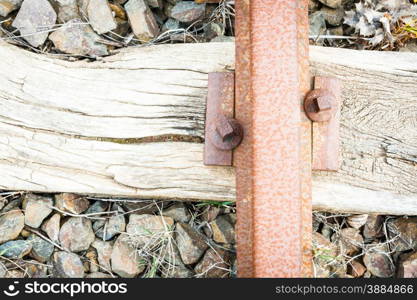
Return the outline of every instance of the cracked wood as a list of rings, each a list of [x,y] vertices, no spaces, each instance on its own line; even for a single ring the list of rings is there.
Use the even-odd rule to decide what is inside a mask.
[[[234,170],[230,168],[203,166],[204,119],[208,72],[234,70],[234,45],[230,43],[167,45],[127,49],[118,54],[96,62],[68,62],[37,55],[0,42],[0,57],[8,57],[0,62],[0,189],[50,192],[70,192],[144,198],[166,198],[186,200],[235,200]],[[342,80],[343,87],[341,119],[342,166],[338,172],[315,172],[313,205],[317,208],[332,207],[341,211],[352,210],[348,197],[360,204],[355,211],[365,211],[377,203],[384,212],[391,206],[399,205],[394,214],[417,214],[417,166],[417,87],[417,54],[357,51],[341,49],[310,47],[310,56],[313,75],[336,76]],[[376,201],[378,197],[388,201]],[[347,197],[346,188],[351,191]]]
[[[0,61],[0,189],[25,190],[48,192],[66,191],[80,193],[135,197],[192,200],[235,200],[234,174],[232,168],[207,167],[203,166],[203,150],[205,103],[208,73],[225,71],[234,68],[234,44],[176,45],[129,49],[98,62],[68,62],[34,54],[4,43],[0,43],[0,57],[7,58]]]
[[[314,75],[332,76],[342,80],[342,99],[340,132],[342,163],[338,172],[315,172],[313,190],[313,204],[316,209],[352,212],[375,212],[391,214],[417,215],[417,62],[417,53],[408,53],[369,51],[359,51],[331,48],[311,47],[310,61]]]

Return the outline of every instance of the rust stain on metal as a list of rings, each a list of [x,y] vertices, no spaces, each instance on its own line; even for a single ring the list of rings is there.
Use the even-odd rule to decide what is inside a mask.
[[[252,121],[253,99],[251,81],[251,76],[252,72],[251,65],[251,19],[250,17],[251,1],[238,1],[235,3],[236,15],[235,21],[236,35],[236,68],[235,66],[236,92],[235,104],[236,108],[236,117],[242,125],[245,131],[245,138],[239,148],[235,150],[234,157],[234,165],[236,166],[237,194],[237,245],[238,277],[254,277],[254,248],[253,235],[254,231],[253,224],[254,220],[253,207],[253,185],[254,179],[252,175],[253,157],[253,126]]]
[[[237,120],[232,118],[228,118],[223,114],[219,114],[216,118],[215,123],[212,123],[211,129],[209,125],[208,136],[209,141],[219,150],[229,151],[234,149],[241,143],[243,136],[243,129]]]
[[[211,165],[232,166],[232,150],[239,144],[242,139],[243,134],[243,130],[238,122],[233,119],[234,115],[234,73],[230,72],[217,72],[208,74],[208,92],[206,108],[205,146],[204,149],[204,164]]]
[[[301,277],[312,277],[313,273],[312,258],[312,164],[311,160],[312,154],[312,126],[310,121],[305,114],[303,109],[304,97],[311,89],[312,84],[309,69],[309,45],[308,38],[309,30],[308,7],[309,0],[299,0],[297,12],[298,14],[298,57],[300,92],[300,111],[301,115],[300,138],[300,161],[301,191],[301,222],[302,250],[302,264]]]
[[[317,77],[315,77],[315,89],[306,97],[306,110],[310,109],[314,109],[318,110],[318,108],[309,108],[307,102],[314,103],[314,97],[319,98],[324,98],[331,104],[331,109],[320,112],[320,111],[308,115],[315,121],[313,124],[313,159],[312,166],[313,170],[337,171],[340,166],[340,137],[339,133],[340,127],[340,113],[341,91],[341,82],[337,78]],[[316,106],[316,104],[311,104],[311,106]]]
[[[309,119],[315,122],[326,122],[330,120],[334,114],[336,108],[333,104],[334,100],[333,94],[329,90],[323,89],[314,89],[308,93],[305,99],[304,105],[304,109]]]
[[[310,179],[308,175],[301,175],[306,170],[302,165],[305,159],[308,166],[311,159],[300,141],[301,136],[306,128],[301,119],[301,92],[305,92],[308,81],[306,58],[308,54],[306,32],[306,23],[300,12],[305,9],[306,1],[295,1],[254,0],[236,2],[236,31],[237,35],[236,56],[236,117],[245,129],[245,137],[240,147],[236,149],[234,162],[237,169],[237,203],[238,221],[237,225],[238,243],[238,277],[299,277],[304,275],[303,254],[305,243],[302,234],[307,227],[304,222],[306,211],[301,205],[310,201],[308,183],[301,181]]]

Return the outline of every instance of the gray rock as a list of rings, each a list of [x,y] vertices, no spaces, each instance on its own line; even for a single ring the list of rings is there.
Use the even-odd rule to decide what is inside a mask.
[[[101,240],[97,239],[93,242],[92,247],[94,247],[95,248],[97,252],[99,265],[106,271],[110,271],[111,269],[111,262],[110,264],[113,247],[113,246],[111,242],[105,242]]]
[[[58,16],[48,0],[25,0],[22,5],[12,25],[19,30],[23,38],[30,44],[35,47],[41,46],[46,40],[49,34],[49,32],[55,24]]]
[[[345,13],[344,9],[340,8],[341,9],[334,9],[326,7],[324,7],[320,9],[320,11],[323,15],[324,18],[327,23],[333,26],[338,26],[342,24]]]
[[[18,210],[21,208],[19,208],[22,204],[22,199],[20,198],[10,201],[2,210],[2,213],[5,213],[14,210]]]
[[[330,240],[332,235],[334,234],[334,231],[332,227],[327,224],[324,224],[321,230],[321,234],[327,239]]]
[[[363,236],[367,239],[373,239],[382,237],[384,235],[383,231],[383,227],[384,217],[379,215],[371,214],[367,216],[369,217],[368,218],[363,229]]]
[[[401,255],[400,260],[398,264],[398,268],[397,277],[402,278],[417,278],[417,252],[411,252],[413,253],[409,253]]]
[[[31,251],[32,247],[32,243],[25,240],[13,240],[15,241],[10,241],[0,245],[0,256],[2,256],[11,259],[17,259],[22,258],[27,255]]]
[[[171,17],[178,20],[183,23],[191,23],[203,17],[205,12],[206,6],[205,4],[198,4],[193,1],[181,1],[174,5],[174,6],[170,12],[169,18],[170,17]]]
[[[77,0],[54,0],[60,5],[78,5]],[[90,0],[86,0],[88,1]]]
[[[54,243],[59,241],[59,237],[60,225],[61,217],[59,213],[56,213],[42,225],[42,229]]]
[[[85,256],[88,260],[89,261],[85,261],[84,264],[85,267],[88,266],[88,271],[92,273],[100,271],[99,270],[99,268],[98,255],[96,250],[92,248],[91,248],[86,252]]]
[[[24,197],[24,205],[23,207],[25,211],[25,224],[31,227],[35,228],[39,228],[45,218],[47,218],[52,211],[53,202],[52,198],[48,197],[40,196],[32,194],[26,194]]]
[[[180,26],[180,22],[179,21],[172,18],[169,18],[164,24],[162,28],[162,32],[170,31],[175,30],[177,30],[181,28]]]
[[[91,214],[95,214],[105,212],[108,207],[108,203],[104,201],[100,201],[98,200],[94,202],[85,212],[86,215]]]
[[[394,241],[391,242],[391,248],[395,251],[405,251],[414,249],[417,249],[417,217],[413,217],[411,218],[398,218],[393,220],[389,220],[387,223],[388,234],[390,239]]]
[[[208,246],[203,235],[189,225],[182,223],[177,223],[176,228],[176,240],[177,244],[181,257],[182,261],[187,265],[193,264],[197,262],[203,254],[208,247]]]
[[[139,247],[147,245],[150,247],[150,243],[158,243],[162,239],[166,239],[172,237],[172,229],[174,222],[172,218],[152,215],[130,215],[129,222],[126,228],[126,231]]]
[[[215,38],[210,41],[211,42],[235,42],[235,37],[229,36],[219,36]]]
[[[348,274],[354,277],[354,278],[361,277],[365,274],[366,270],[367,271],[365,266],[359,261],[357,260],[352,260],[348,265]]]
[[[75,194],[67,193],[63,193],[55,196],[56,207],[62,211],[67,212],[74,214],[80,214],[88,209],[90,205],[89,201],[83,197]]]
[[[88,18],[88,13],[87,11],[89,0],[77,0],[78,4],[79,12],[82,18]],[[66,1],[68,0],[63,0]]]
[[[174,242],[170,245],[167,243],[162,247],[160,252],[160,256],[165,263],[170,266],[176,266],[180,267],[183,266],[185,267],[183,262],[177,246]],[[170,277],[172,276],[168,274],[164,274],[168,276],[166,277]],[[169,266],[168,269],[170,269]]]
[[[165,3],[163,11],[166,16],[170,17],[171,15],[172,10],[175,4]]]
[[[179,266],[174,266],[167,274],[163,273],[162,276],[162,278],[191,278],[195,276],[195,273],[191,270],[186,267],[187,266],[181,265]]]
[[[125,4],[125,9],[133,32],[138,39],[142,42],[147,42],[151,40],[157,36],[160,32],[159,27],[152,12],[144,1],[145,0],[130,0]]]
[[[342,5],[342,0],[319,0],[321,3],[331,8],[340,8]]]
[[[154,8],[163,8],[163,1],[161,0],[146,0],[147,5]]]
[[[97,237],[102,238],[103,236],[103,228],[106,224],[106,220],[103,220],[102,219],[94,221],[93,226],[93,230],[95,233]]]
[[[117,18],[116,17],[117,26],[118,27],[107,35],[111,36],[114,39],[120,41],[125,41],[125,38],[128,34],[130,30],[130,25],[128,21]]]
[[[73,19],[66,23],[60,28],[51,34],[49,38],[54,44],[57,49],[65,53],[75,55],[95,57],[107,55],[108,54],[106,46],[97,42],[101,38],[92,29],[89,25],[83,24],[80,19]]]
[[[231,278],[237,278],[237,260],[238,259],[234,258],[231,263],[231,275],[230,273]]]
[[[32,252],[31,250],[30,256],[37,260],[38,261],[43,263],[48,261],[53,253],[54,251],[54,245],[47,241],[36,235],[33,234],[26,240],[31,243],[32,247]]]
[[[330,28],[329,27],[328,32],[330,35],[343,36],[344,34],[343,26],[336,26],[338,27]]]
[[[224,32],[224,29],[222,25],[217,23],[212,22],[212,23],[207,24],[204,28],[204,35],[207,40],[211,40],[219,36],[223,36]]]
[[[321,11],[317,11],[309,16],[309,35],[313,37],[316,37],[324,34],[326,30],[326,24],[324,16],[322,12]]]
[[[7,199],[5,198],[0,198],[0,212],[1,212],[3,208],[7,205]]]
[[[191,215],[187,208],[184,204],[180,202],[175,204],[164,210],[162,214],[167,217],[169,217],[173,219],[178,222],[184,223],[188,223],[191,219]]]
[[[82,251],[87,250],[94,241],[95,237],[90,220],[85,218],[77,217],[71,217],[65,222],[61,228],[59,235],[59,239],[63,247],[73,252],[78,252]]]
[[[99,34],[106,33],[117,28],[117,24],[113,16],[112,11],[107,0],[90,0],[87,7],[87,11],[90,24],[95,31]]]
[[[201,260],[196,266],[194,270],[197,274],[197,277],[210,278],[224,278],[229,277],[230,273],[229,268],[230,270],[230,255],[226,251],[219,249],[215,249],[210,248],[206,252]]]
[[[124,213],[122,209],[117,205],[113,205],[113,211],[118,211],[120,215],[116,215],[109,218],[104,222],[95,222],[94,229],[96,236],[100,238],[105,241],[111,240],[115,236],[120,233],[125,231],[126,227],[126,223],[124,215],[121,215]]]
[[[220,212],[220,208],[216,206],[207,206],[201,215],[202,220],[207,222],[211,222],[215,220],[219,214]]]
[[[54,254],[53,265],[53,273],[54,277],[61,278],[84,278],[84,268],[80,258],[76,254],[72,253],[64,252],[58,252]]]
[[[184,32],[182,32],[180,33],[170,34],[169,36],[171,41],[175,42],[188,43],[192,43],[196,41],[196,37],[191,35]]]
[[[77,0],[57,0],[58,8],[58,21],[61,23],[65,23],[71,20],[76,18],[80,18],[79,9],[78,10]]]
[[[4,1],[0,1],[0,16],[5,17],[10,13],[20,7],[21,4],[23,0],[2,0]]]
[[[122,234],[117,239],[113,247],[111,257],[111,261],[112,271],[120,276],[124,278],[133,278],[143,272],[146,264],[138,254],[134,245],[127,236]]]
[[[308,9],[310,13],[314,12],[318,10],[320,6],[320,2],[317,0],[309,0]]]
[[[131,214],[152,214],[158,212],[159,210],[158,204],[153,201],[137,201],[133,202],[126,202],[122,204],[126,211],[127,211]]]
[[[6,275],[7,271],[7,267],[0,261],[0,278],[4,278]]]
[[[84,277],[87,278],[114,278],[111,275],[100,272],[95,272],[93,273],[88,274]]]
[[[342,6],[345,10],[349,10],[353,9],[354,5],[355,7],[355,2],[357,2],[357,0],[342,0]]]
[[[395,269],[390,256],[389,255],[389,249],[384,245],[370,244],[363,258],[364,263],[368,271],[373,275],[377,277],[385,278],[392,277],[394,274]]]
[[[29,260],[28,262],[27,260],[24,266],[26,274],[27,272],[27,277],[32,278],[48,278],[48,266],[46,265],[39,264],[39,262],[34,260]]]
[[[313,259],[315,272],[314,276],[318,278],[339,277],[343,277],[346,273],[346,264],[336,244],[331,243],[330,241],[317,232],[313,232],[312,241],[312,246],[314,255]]]
[[[343,253],[349,256],[352,256],[360,251],[360,250],[364,245],[364,241],[362,236],[358,230],[354,228],[345,228],[341,230],[340,231],[338,237],[339,239],[342,253]]]
[[[8,212],[0,217],[0,245],[8,241],[13,240],[17,238],[21,232],[24,226],[24,216],[20,210],[15,210]]]
[[[319,219],[313,215],[313,220],[312,225],[313,231],[317,231],[315,232],[319,231],[319,230],[321,223]]]
[[[24,278],[25,276],[25,272],[18,270],[9,270],[6,274],[5,278]]]
[[[229,221],[227,217],[223,215],[218,217],[213,221],[210,224],[213,234],[213,238],[217,243],[230,244],[234,244],[235,242],[235,232],[234,227]]]

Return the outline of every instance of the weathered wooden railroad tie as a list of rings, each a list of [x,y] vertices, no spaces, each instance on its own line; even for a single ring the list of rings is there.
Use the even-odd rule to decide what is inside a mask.
[[[417,53],[372,52],[308,46],[306,34],[307,6],[297,6],[291,1],[237,1],[237,28],[236,57],[234,43],[163,45],[122,50],[120,54],[94,62],[68,62],[37,55],[0,42],[0,67],[0,189],[45,192],[70,192],[82,194],[152,199],[238,201],[238,250],[239,272],[241,277],[305,276],[309,274],[309,233],[311,225],[311,209],[355,213],[377,213],[397,215],[417,215],[417,87]],[[243,128],[243,140],[235,150],[225,149],[222,166],[204,165],[205,131],[206,101],[210,88],[209,73],[235,73],[235,95],[230,94],[234,108],[225,112],[226,117],[235,119]],[[331,95],[321,94],[311,96],[312,113],[330,113],[332,118],[312,123],[304,111],[304,99],[312,87],[309,83],[315,78],[315,90],[330,91]],[[210,129],[220,140],[234,134],[226,121],[225,130]],[[279,24],[287,24],[289,28],[281,28]],[[265,22],[269,24],[267,33],[264,28]],[[331,102],[340,97],[340,104]],[[215,117],[215,123],[225,121]]]

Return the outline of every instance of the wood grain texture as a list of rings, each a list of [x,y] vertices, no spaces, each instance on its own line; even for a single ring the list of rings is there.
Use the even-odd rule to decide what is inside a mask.
[[[128,197],[191,200],[235,200],[235,174],[232,168],[203,166],[204,115],[208,72],[234,70],[234,44],[223,43],[172,45],[127,49],[116,55],[97,62],[66,62],[30,53],[0,42],[0,59],[0,189],[52,192],[70,192]],[[394,205],[405,203],[390,211],[394,214],[416,214],[417,192],[417,54],[356,51],[330,48],[310,47],[310,57],[313,74],[338,77],[342,80],[343,88],[341,118],[342,165],[338,173],[316,172],[313,202],[314,207],[348,211],[349,207],[343,204],[352,201],[357,212],[362,212],[384,201],[378,199],[382,197]],[[341,186],[345,188],[336,193]]]
[[[342,183],[374,190],[383,190],[408,195],[417,193],[417,53],[409,53],[355,51],[343,49],[311,47],[310,59],[314,75],[334,76],[342,80],[341,141],[342,165],[337,173],[329,172],[315,172],[316,177],[323,181],[334,183]]]
[[[0,66],[0,189],[6,189],[51,192],[67,191],[78,193],[189,200],[235,200],[234,174],[232,168],[207,167],[203,166],[203,144],[188,142],[166,142],[170,139],[188,141],[201,140],[204,136],[205,99],[207,91],[208,73],[233,69],[234,59],[234,44],[171,45],[129,49],[99,62],[67,62],[38,55],[1,43],[0,51]],[[146,142],[148,137],[159,142]]]
[[[313,183],[313,208],[317,211],[325,211],[339,213],[341,212],[357,214],[370,213],[390,215],[417,215],[417,197],[414,195],[401,195],[386,191],[374,191],[369,189],[354,187],[350,185],[338,183],[324,182],[316,179]]]
[[[8,59],[1,59],[0,66],[0,121],[13,125],[49,131],[54,133],[92,138],[140,138],[164,135],[180,135],[204,137],[204,114],[208,72],[223,71],[234,66],[233,44],[216,44],[198,47],[188,44],[179,46],[169,45],[155,47],[131,49],[99,62],[68,62],[36,55],[2,43],[0,47],[0,57]]]

